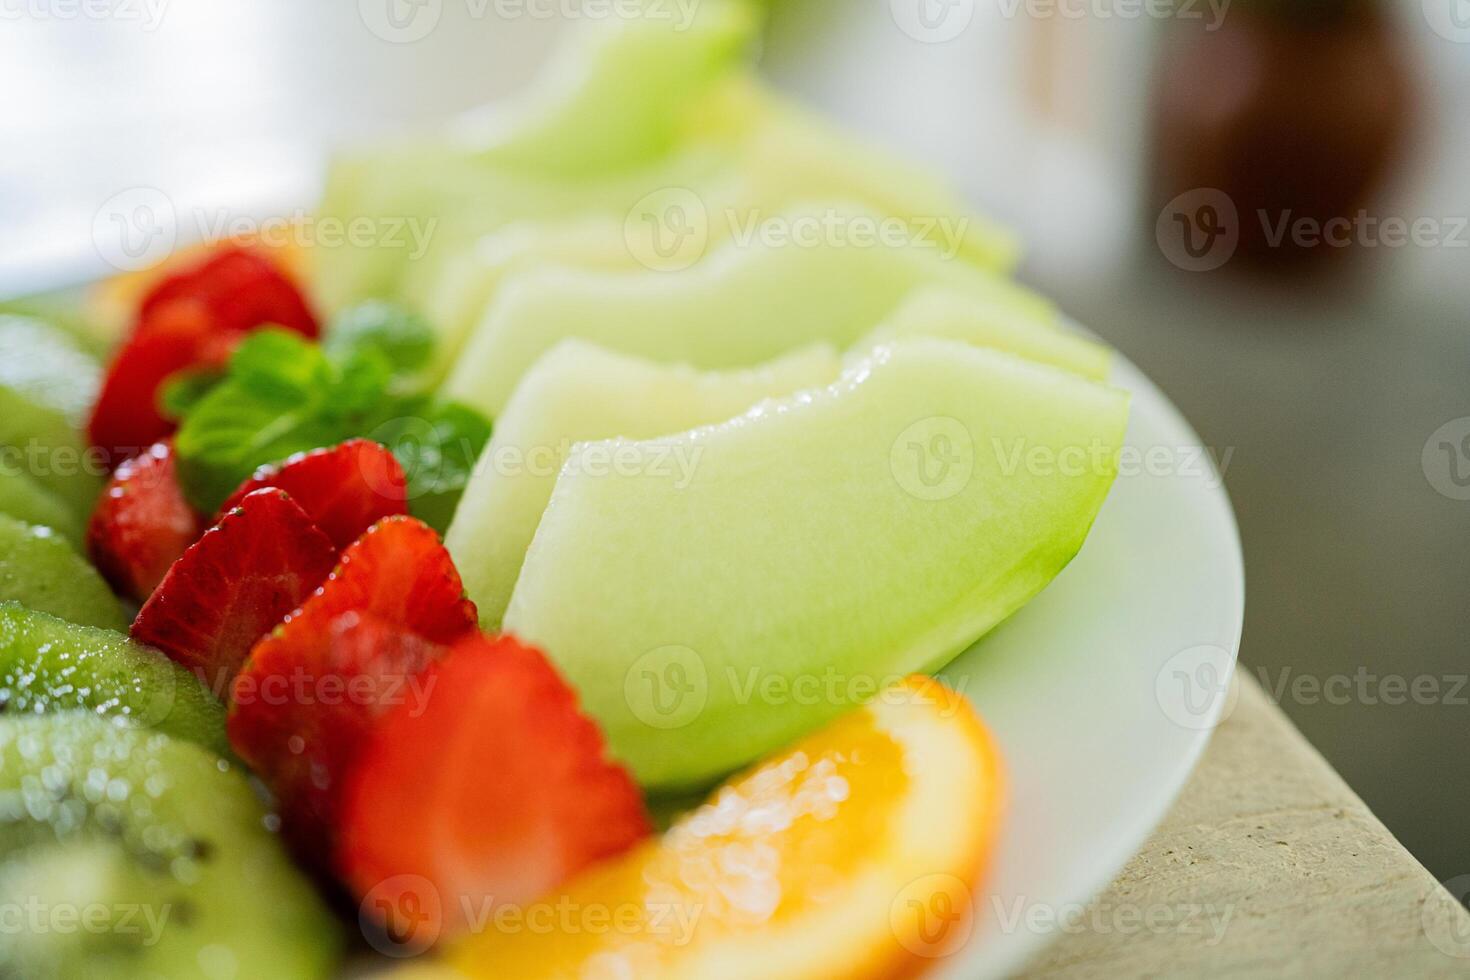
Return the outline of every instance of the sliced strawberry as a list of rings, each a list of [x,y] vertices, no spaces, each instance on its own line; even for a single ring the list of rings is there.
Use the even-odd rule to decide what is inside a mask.
[[[273,323],[315,338],[320,329],[299,291],[271,262],[239,246],[229,245],[215,251],[202,262],[163,280],[144,297],[134,331],[110,364],[88,427],[93,443],[107,450],[115,463],[170,434],[175,424],[163,416],[158,405],[159,392],[169,377],[183,370],[222,368],[241,339],[248,331]]]
[[[206,310],[198,304],[182,303],[166,307],[154,317],[148,330],[138,332],[122,346],[109,366],[90,419],[89,432],[92,443],[106,450],[114,464],[167,437],[176,426],[163,415],[157,401],[165,381],[178,372],[191,369],[223,369],[243,334],[215,331]]]
[[[171,444],[161,441],[117,467],[89,522],[87,537],[88,550],[99,570],[118,592],[140,602],[146,599],[162,580],[172,564],[198,539],[204,528],[200,519],[186,501],[177,479]]]
[[[280,799],[289,835],[301,854],[321,860],[327,853],[343,774],[371,721],[396,698],[412,696],[419,671],[448,644],[476,631],[476,608],[465,596],[456,568],[434,532],[417,520],[397,515],[378,522],[342,553],[338,566],[283,624],[257,643],[232,687],[229,733],[237,752],[270,784]],[[357,684],[358,700],[323,711],[321,689]]]
[[[447,649],[368,613],[346,612],[319,631],[310,616],[299,616],[256,646],[246,666],[232,685],[228,730],[232,745],[243,760],[267,781],[282,804],[285,831],[299,853],[315,863],[326,863],[337,818],[341,780],[379,716],[397,704],[422,703],[421,671]]]
[[[416,519],[395,515],[379,521],[342,553],[339,563],[317,592],[289,617],[281,631],[267,639],[273,643],[296,632],[323,633],[336,618],[346,612],[367,613],[437,643],[449,644],[478,626],[475,605],[465,597],[462,582],[450,556],[433,530]]]
[[[270,485],[286,491],[339,548],[346,548],[381,518],[407,513],[406,475],[395,457],[380,444],[364,439],[353,439],[331,448],[296,455],[278,464],[260,469],[227,500],[220,513],[225,513],[250,493]]]
[[[575,694],[540,652],[506,636],[491,640],[477,633],[461,641],[423,674],[423,703],[394,707],[378,721],[345,781],[337,858],[341,875],[358,897],[373,893],[370,907],[417,908],[421,915],[441,915],[442,921],[424,923],[423,935],[463,931],[467,916],[501,903],[524,903],[544,895],[586,865],[625,850],[650,832],[650,823],[637,786],[626,770],[606,758],[603,738],[596,725],[579,711]]]
[[[269,489],[250,494],[176,561],[133,622],[130,635],[138,641],[159,648],[176,661],[195,670],[214,691],[224,692],[253,645],[295,609],[331,572],[337,553],[330,541],[282,491]]]
[[[240,333],[269,322],[314,338],[320,333],[318,323],[298,289],[272,262],[255,252],[230,243],[214,250],[201,262],[163,279],[144,297],[140,309],[140,325],[144,330],[159,310],[180,300],[195,301],[206,307],[217,329]]]

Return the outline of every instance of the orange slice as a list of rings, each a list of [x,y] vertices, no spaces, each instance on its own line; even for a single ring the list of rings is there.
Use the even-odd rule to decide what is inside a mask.
[[[474,977],[642,978],[647,977],[750,978],[884,977],[913,972],[963,945],[973,928],[973,891],[992,853],[1004,797],[1004,780],[996,745],[965,699],[929,678],[914,677],[884,691],[877,699],[717,789],[705,804],[681,817],[665,835],[580,875],[549,897],[525,907],[502,906],[475,924],[475,933],[449,948],[444,972]]]

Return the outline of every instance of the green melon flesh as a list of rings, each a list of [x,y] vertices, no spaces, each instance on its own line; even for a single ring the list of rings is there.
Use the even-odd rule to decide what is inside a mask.
[[[537,358],[561,339],[577,337],[622,352],[714,370],[752,366],[813,342],[848,346],[881,321],[913,288],[941,284],[983,302],[1007,307],[1045,327],[1056,319],[1048,302],[1014,284],[919,241],[858,247],[833,239],[811,246],[773,241],[757,235],[747,242],[733,241],[682,272],[599,273],[553,268],[517,276],[505,284],[444,384],[446,395],[496,418],[519,379]],[[851,205],[809,205],[790,215],[787,222],[841,213],[848,220],[880,220],[876,214]]]
[[[950,341],[914,340],[879,349],[828,388],[765,403],[740,418],[655,443],[616,441],[579,444],[559,478],[525,560],[504,620],[505,629],[541,646],[557,662],[608,736],[611,751],[657,792],[702,785],[826,722],[894,676],[939,668],[1042,589],[1078,551],[1111,485],[1127,421],[1127,394],[1066,372]],[[689,483],[652,471],[653,456],[671,448],[698,460]],[[623,461],[619,471],[592,464],[609,456]],[[837,696],[826,696],[828,674],[836,674]]]
[[[157,733],[117,728],[82,712],[50,717],[0,719],[0,895],[33,925],[0,941],[0,975],[31,978],[258,977],[304,980],[330,975],[341,949],[340,929],[308,881],[292,866],[275,836],[265,826],[266,814],[244,774],[204,748]]]
[[[572,443],[616,437],[647,439],[729,419],[760,400],[831,382],[839,374],[839,359],[832,349],[819,347],[797,352],[753,370],[705,373],[682,365],[666,365],[615,353],[578,341],[566,341],[543,356],[522,380],[498,421],[489,446],[481,457],[445,538],[485,628],[498,628],[524,557]],[[668,465],[676,467],[683,461],[671,458]]]
[[[33,525],[51,528],[77,548],[83,547],[83,520],[58,497],[38,484],[21,470],[0,466],[0,513]]]
[[[959,196],[934,176],[862,145],[759,84],[741,56],[755,32],[747,4],[699,4],[693,24],[682,27],[662,15],[617,26],[594,25],[525,100],[472,114],[440,134],[422,134],[336,158],[330,170],[323,214],[345,220],[386,215],[414,221],[429,234],[423,254],[407,243],[345,246],[317,251],[319,297],[330,310],[367,298],[396,298],[427,311],[444,281],[453,289],[454,266],[479,238],[515,221],[598,217],[618,226],[637,222],[648,195],[666,189],[693,189],[713,215],[729,208],[768,214],[817,195],[860,200],[878,211],[914,221],[916,235],[927,236],[936,219],[959,223],[959,251],[981,266],[1009,269],[1017,251],[1010,235],[969,213]]]
[[[862,357],[874,346],[917,337],[954,340],[1013,353],[1036,362],[1056,366],[1096,380],[1105,380],[1110,372],[1111,354],[1108,348],[1065,329],[1039,329],[1036,319],[1005,304],[983,301],[949,289],[930,287],[912,293],[888,318],[853,347],[853,356]]]
[[[67,541],[50,528],[33,526],[0,513],[0,602],[11,601],[77,624],[126,632],[130,622],[114,594],[93,567],[79,555]]]
[[[758,26],[749,6],[736,0],[715,0],[697,5],[693,22],[683,26],[662,16],[588,24],[521,101],[468,116],[446,131],[413,136],[338,156],[329,169],[323,214],[346,221],[364,216],[414,218],[433,223],[435,252],[452,255],[478,236],[518,218],[543,218],[595,210],[620,213],[660,183],[649,183],[650,174],[677,175],[680,186],[716,162],[707,152],[667,170],[663,159],[695,113],[690,110],[709,86],[739,63]],[[351,243],[317,252],[319,296],[330,310],[367,298],[394,297],[412,257],[406,249]]]
[[[194,675],[152,648],[137,644],[121,633],[77,625],[8,601],[0,604],[0,714],[7,715],[83,711],[138,728],[146,728],[196,742],[222,753],[230,751],[224,728],[224,708],[215,696],[201,685]]]

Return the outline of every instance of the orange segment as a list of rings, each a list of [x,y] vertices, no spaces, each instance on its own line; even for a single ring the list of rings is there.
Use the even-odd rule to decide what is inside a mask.
[[[1003,774],[994,741],[964,699],[931,679],[915,677],[716,790],[705,804],[680,818],[664,836],[584,873],[533,906],[503,907],[474,923],[475,933],[449,950],[448,965],[470,977],[671,977],[730,978],[877,977],[909,972],[952,952],[970,936],[972,891],[992,852],[1003,802]]]

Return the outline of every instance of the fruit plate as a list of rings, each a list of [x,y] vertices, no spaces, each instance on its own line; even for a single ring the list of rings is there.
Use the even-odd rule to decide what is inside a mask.
[[[990,880],[974,898],[975,932],[963,948],[936,965],[933,975],[946,978],[1002,977],[1017,972],[1048,940],[1093,918],[1082,907],[1108,884],[1165,814],[1232,700],[1230,682],[1241,635],[1244,597],[1243,559],[1233,514],[1214,460],[1176,408],[1138,369],[1119,356],[1110,379],[1135,395],[1117,481],[1081,553],[1042,594],[940,674],[972,699],[996,733],[1006,756],[1012,799]],[[1098,909],[1104,922],[1146,922],[1149,909]]]

